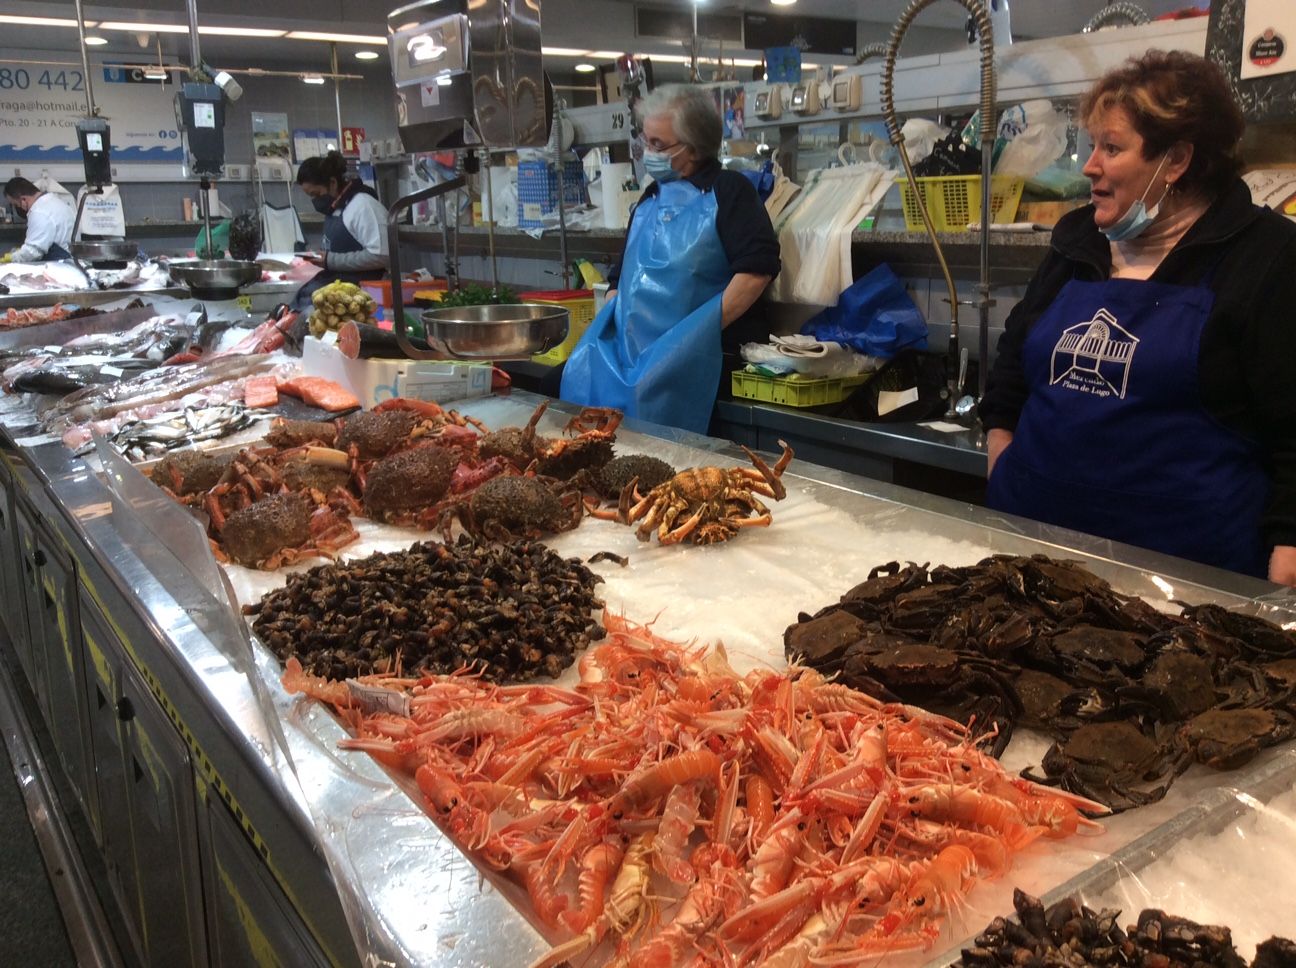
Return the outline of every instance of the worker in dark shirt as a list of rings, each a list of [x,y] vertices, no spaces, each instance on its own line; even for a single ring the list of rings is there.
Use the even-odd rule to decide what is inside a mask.
[[[580,404],[617,407],[634,417],[698,432],[707,431],[721,371],[721,331],[745,315],[779,271],[779,244],[754,186],[742,174],[722,170],[718,158],[722,137],[721,120],[710,92],[697,87],[670,86],[656,90],[645,102],[642,140],[646,172],[654,178],[632,213],[622,260],[614,270],[608,301],[574,349],[561,377],[561,398]]]
[[[1152,51],[1099,79],[1080,110],[1095,147],[1083,170],[1092,182],[1092,204],[1062,218],[1054,229],[1051,250],[1008,319],[980,409],[990,465],[986,502],[994,508],[1289,585],[1296,584],[1296,324],[1296,225],[1251,201],[1237,150],[1245,124],[1224,77],[1214,63],[1186,53]]]

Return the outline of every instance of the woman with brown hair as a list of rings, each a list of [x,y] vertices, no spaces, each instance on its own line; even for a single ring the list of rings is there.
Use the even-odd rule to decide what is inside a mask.
[[[1050,252],[1007,321],[979,414],[987,435],[990,470],[986,501],[993,508],[1287,584],[1296,583],[1296,225],[1251,202],[1237,150],[1245,123],[1217,66],[1187,53],[1152,51],[1101,78],[1082,104],[1081,115],[1094,147],[1082,171],[1091,181],[1091,205],[1065,216],[1054,229]]]

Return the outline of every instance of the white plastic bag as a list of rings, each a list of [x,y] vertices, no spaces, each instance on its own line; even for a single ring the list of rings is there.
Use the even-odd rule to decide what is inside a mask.
[[[72,193],[43,169],[41,176],[33,182],[36,188],[40,191],[50,194],[63,196],[69,205],[75,207],[76,201]]]
[[[915,165],[927,158],[932,152],[936,144],[948,135],[948,129],[932,121],[921,118],[909,118],[901,128],[901,134],[904,140],[904,146],[911,164]]]
[[[87,196],[85,187],[79,190],[76,204],[80,204],[84,195],[84,202],[79,229],[80,237],[97,236],[112,238],[123,238],[126,233],[126,223],[123,204],[117,185],[104,186],[101,193],[92,193]]]
[[[1001,116],[997,136],[1005,145],[998,154],[994,169],[996,175],[1031,178],[1055,161],[1066,150],[1068,121],[1047,99],[1036,99],[1006,110]]]

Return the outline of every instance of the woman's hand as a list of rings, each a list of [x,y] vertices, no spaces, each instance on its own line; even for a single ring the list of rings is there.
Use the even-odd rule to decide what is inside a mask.
[[[1272,552],[1269,565],[1269,580],[1275,583],[1291,586],[1296,586],[1296,547],[1290,546],[1275,546]]]
[[[989,430],[987,434],[986,443],[988,461],[987,472],[987,480],[993,472],[994,467],[999,457],[1013,440],[1013,432],[998,428]]]

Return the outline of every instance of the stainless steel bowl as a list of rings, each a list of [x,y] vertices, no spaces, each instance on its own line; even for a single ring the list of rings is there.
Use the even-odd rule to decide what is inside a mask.
[[[169,271],[172,279],[187,286],[195,298],[212,300],[231,299],[237,296],[239,289],[259,280],[262,274],[261,266],[255,262],[235,260],[177,260],[169,263]]]
[[[124,240],[104,240],[88,241],[82,240],[71,243],[71,253],[76,259],[94,266],[106,268],[122,268],[138,254],[139,248],[136,243]]]
[[[566,338],[569,322],[569,310],[557,306],[524,304],[506,304],[434,309],[425,310],[421,316],[428,341],[437,349],[459,359],[486,360],[525,359],[554,347]]]

